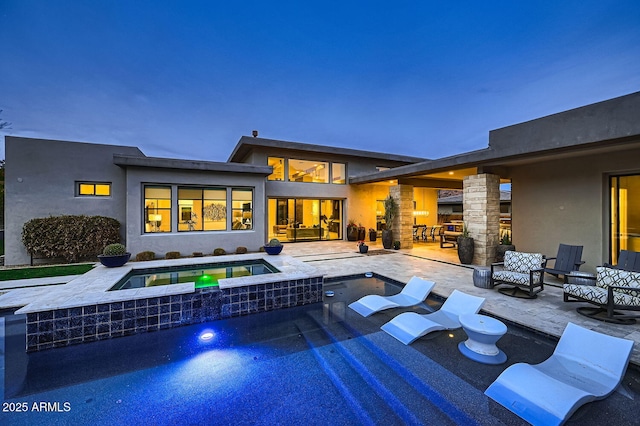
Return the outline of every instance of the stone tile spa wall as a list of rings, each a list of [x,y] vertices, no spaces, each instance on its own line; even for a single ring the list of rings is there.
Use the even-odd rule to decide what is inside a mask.
[[[28,313],[27,318],[26,349],[30,352],[159,330],[244,315],[303,305],[322,301],[323,278],[321,276],[301,279],[220,289],[216,287],[198,289],[193,293],[148,298]]]

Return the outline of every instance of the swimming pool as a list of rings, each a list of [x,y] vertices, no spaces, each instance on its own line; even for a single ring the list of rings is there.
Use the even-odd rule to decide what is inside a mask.
[[[225,262],[212,264],[146,269],[140,269],[131,272],[110,289],[109,291],[148,287],[194,282],[196,288],[217,287],[220,279],[259,275],[280,272],[274,267],[261,259],[249,260],[251,261]]]
[[[366,293],[392,294],[399,290],[395,284],[373,278],[326,282],[324,288],[334,290],[335,296],[316,304],[149,333],[29,354],[15,349],[12,329],[6,338],[5,403],[15,411],[0,413],[0,423],[4,425],[25,424],[165,425],[208,424],[260,425],[305,423],[311,425],[397,424],[468,425],[525,425],[521,419],[483,395],[484,390],[510,364],[516,362],[540,362],[552,353],[556,342],[509,324],[509,332],[497,343],[510,357],[504,366],[490,366],[476,363],[461,355],[456,345],[467,337],[462,330],[432,334],[406,347],[378,328],[400,311],[383,312],[364,319],[346,306]],[[567,424],[633,424],[640,415],[640,405],[617,391],[608,399],[584,405]],[[32,404],[43,402],[61,410],[35,411]],[[637,383],[638,372],[629,368],[625,383]],[[636,400],[640,394],[635,384],[627,389]],[[429,299],[426,304],[435,308],[442,302],[437,299]],[[16,404],[26,404],[26,412],[15,412]],[[210,332],[211,339],[201,339],[205,332]]]

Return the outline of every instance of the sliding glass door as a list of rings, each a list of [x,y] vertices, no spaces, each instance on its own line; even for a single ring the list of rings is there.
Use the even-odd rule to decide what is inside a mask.
[[[613,264],[617,264],[618,257],[620,250],[640,251],[640,175],[628,175],[624,176],[617,176],[611,177],[611,260]]]
[[[324,199],[282,198],[273,198],[268,200],[268,238],[277,238],[284,242],[331,240],[342,239],[342,200]]]

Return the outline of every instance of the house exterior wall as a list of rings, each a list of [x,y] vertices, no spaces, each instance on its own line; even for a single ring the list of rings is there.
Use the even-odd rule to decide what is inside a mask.
[[[580,270],[595,272],[595,267],[609,261],[609,190],[608,176],[618,174],[640,173],[640,149],[624,150],[569,159],[550,160],[534,164],[523,165],[511,168],[510,173],[512,180],[512,222],[513,242],[519,251],[540,252],[550,257],[556,256],[559,243],[583,246],[583,258],[586,262]]]
[[[5,265],[29,264],[30,257],[23,245],[21,238],[24,223],[32,219],[60,215],[101,215],[115,218],[124,224],[127,187],[125,179],[125,170],[113,164],[113,154],[134,155],[142,155],[139,149],[132,147],[56,141],[5,136],[6,165],[5,170]],[[111,182],[111,197],[76,197],[75,181]],[[124,226],[121,231],[124,238]]]
[[[190,255],[194,252],[201,252],[205,254],[211,254],[215,248],[222,248],[231,254],[240,246],[245,247],[250,251],[257,251],[265,242],[266,218],[264,214],[266,210],[265,199],[265,178],[261,175],[234,173],[154,169],[130,167],[127,169],[126,238],[127,249],[133,254],[145,251],[154,251],[158,257],[163,257],[168,251],[178,251],[185,255]],[[145,184],[150,185],[172,185],[173,206],[177,199],[177,186],[214,186],[240,188],[252,188],[254,193],[252,230],[237,230],[215,231],[143,233],[143,223],[144,196],[143,189]],[[173,207],[172,212],[173,229],[178,221],[178,211]],[[227,205],[227,211],[231,211],[231,205]]]
[[[351,220],[368,228],[376,229],[376,200],[382,200],[388,196],[388,185],[362,185],[309,183],[305,182],[271,181],[267,180],[265,186],[266,198],[309,198],[338,199],[344,201],[343,210],[343,234],[346,235],[346,225]],[[255,149],[242,160],[247,164],[262,165],[267,165],[268,157],[276,157],[333,162],[346,163],[346,173],[348,177],[375,172],[377,167],[394,167],[404,164],[396,161],[350,156],[335,155],[330,153],[302,151],[266,147]],[[267,216],[265,208],[265,222]]]

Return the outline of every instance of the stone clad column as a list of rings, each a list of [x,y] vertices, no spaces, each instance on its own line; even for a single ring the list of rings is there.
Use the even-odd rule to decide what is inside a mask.
[[[399,208],[399,212],[393,223],[393,229],[394,241],[400,241],[400,247],[404,249],[409,249],[413,248],[413,186],[411,185],[400,184],[389,188],[389,194],[397,201]]]
[[[464,221],[470,234],[474,239],[474,255],[473,264],[489,266],[494,260],[496,247],[499,242],[500,208],[500,176],[489,174],[479,174],[465,177],[463,181],[463,207]]]

